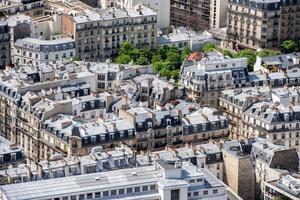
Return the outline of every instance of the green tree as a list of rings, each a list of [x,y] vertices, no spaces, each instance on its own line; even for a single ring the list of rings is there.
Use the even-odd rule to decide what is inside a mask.
[[[131,57],[128,55],[119,55],[116,59],[116,63],[119,64],[127,64],[132,61]]]
[[[164,68],[160,70],[159,74],[164,77],[171,78],[172,78],[172,71],[166,68]]]
[[[167,48],[161,47],[156,50],[156,55],[159,55],[160,56],[162,60],[166,59],[167,55]]]
[[[134,49],[128,52],[128,54],[134,62],[136,62],[138,58],[142,56],[142,51],[136,48],[134,48]]]
[[[167,53],[167,57],[166,61],[170,63],[172,68],[175,69],[177,69],[181,64],[181,58],[178,52],[177,53],[170,51],[172,52],[169,52]]]
[[[134,47],[130,42],[126,41],[122,43],[119,50],[119,55],[122,54],[129,54],[127,53],[135,49]]]
[[[296,51],[297,47],[297,43],[293,40],[286,40],[282,42],[280,48],[281,46],[281,50],[285,53],[291,53],[295,51]]]
[[[214,51],[216,49],[216,45],[212,43],[208,43],[204,45],[202,49],[202,50],[204,53],[208,53]]]
[[[148,59],[149,58],[147,58],[143,56],[142,56],[138,58],[135,63],[137,65],[146,65],[150,64],[150,63]]]
[[[159,73],[161,69],[165,68],[166,67],[165,62],[161,61],[159,62],[157,62],[153,64],[153,68],[156,73]]]
[[[288,197],[284,196],[276,196],[276,198],[275,196],[273,200],[290,200]]]
[[[254,51],[250,49],[245,49],[243,50],[242,50],[235,54],[234,57],[239,58],[246,57],[248,60],[248,69],[249,71],[253,71],[254,65],[256,61],[256,55]]]
[[[181,62],[184,61],[191,52],[191,49],[187,47],[186,47],[182,50],[181,55]]]
[[[151,60],[153,56],[154,55],[152,50],[148,48],[146,48],[141,51],[142,56],[143,56],[149,60]]]
[[[152,64],[154,64],[154,63],[162,61],[162,59],[160,55],[154,55],[151,60]]]
[[[256,54],[256,55],[260,57],[264,57],[273,56],[280,55],[280,52],[276,51],[268,50],[269,49],[264,49],[262,50]]]

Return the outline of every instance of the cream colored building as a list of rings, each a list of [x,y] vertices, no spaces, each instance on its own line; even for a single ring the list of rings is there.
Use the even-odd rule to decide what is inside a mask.
[[[218,29],[226,26],[227,14],[227,12],[228,0],[211,0],[210,3],[210,28],[213,29]]]
[[[153,11],[157,13],[157,22],[158,28],[166,28],[170,26],[170,0],[121,0],[123,1],[115,0],[100,0],[100,4],[101,8],[104,8],[113,7],[113,6],[122,8],[130,10],[134,8],[137,4],[142,4],[149,7],[149,8],[153,9]]]

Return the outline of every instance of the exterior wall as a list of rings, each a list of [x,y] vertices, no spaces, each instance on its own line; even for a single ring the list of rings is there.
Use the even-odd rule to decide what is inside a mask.
[[[227,14],[227,12],[228,0],[211,0],[210,5],[210,28],[215,29],[217,29],[226,26]]]
[[[47,53],[43,51],[36,51],[31,49],[27,49],[20,47],[15,46],[14,53],[14,63],[22,64],[26,64],[31,63],[34,65],[38,65],[43,63],[47,64],[51,63],[65,59],[69,59],[75,56],[76,54],[76,50],[75,48],[58,51],[49,52]],[[48,58],[45,57],[48,56]]]
[[[10,59],[10,40],[9,29],[6,23],[1,23],[3,21],[0,21],[0,65],[0,69],[5,69],[5,66],[11,62]]]
[[[284,2],[284,3],[281,9],[280,19],[279,21],[280,25],[279,40],[280,42],[286,39],[290,39],[299,40],[300,38],[300,22],[299,24],[300,18],[300,2],[294,3],[287,4],[286,1],[281,1]]]
[[[231,154],[226,151],[221,151],[223,152],[224,168],[224,182],[236,193],[242,198],[245,200],[254,200],[254,172],[250,158],[250,156],[242,157],[239,158]]]
[[[130,10],[135,6],[139,4],[143,4],[148,7],[154,10],[157,14],[157,24],[158,28],[166,28],[170,26],[170,0],[162,0],[164,1],[158,0],[125,0],[121,1],[113,0],[100,0],[101,7],[103,8],[107,8],[115,6],[118,7]]]
[[[45,8],[44,5],[43,1],[32,1],[31,3],[29,2],[25,4],[21,3],[10,2],[11,4],[12,5],[5,6],[1,6],[0,9],[0,14],[3,13],[3,14],[12,15],[19,13],[21,13],[29,16],[35,18],[44,15]],[[3,1],[3,5],[5,2],[6,1]]]
[[[210,25],[210,0],[195,0],[185,1],[171,0],[171,25],[178,26],[184,26],[192,29],[196,31],[199,31],[207,29]]]
[[[248,47],[256,49],[260,47],[263,48],[270,48],[279,46],[278,45],[279,19],[280,12],[279,7],[279,2],[276,2],[278,9],[261,9],[254,6],[250,6],[238,3],[234,0],[229,0],[228,10],[227,29],[227,39],[231,48],[239,48],[238,46]]]
[[[76,24],[76,31],[74,35],[76,43],[77,51],[77,56],[82,59],[89,61],[103,61],[116,55],[121,43],[124,41],[129,41],[135,46],[140,48],[147,47],[153,49],[156,47],[156,37],[157,33],[156,16],[140,16],[142,17],[131,18],[123,18],[127,21],[118,25],[112,25],[116,21],[106,21],[104,26],[98,26],[97,22]],[[84,27],[90,27],[93,26],[93,30],[89,30]],[[63,20],[61,25],[65,26],[65,20]],[[105,23],[103,22],[99,21],[99,23]],[[146,23],[144,19],[148,21]]]
[[[68,36],[74,36],[75,34],[75,28],[76,30],[75,24],[72,17],[66,14],[62,14],[61,17],[61,31],[62,35],[70,37]]]

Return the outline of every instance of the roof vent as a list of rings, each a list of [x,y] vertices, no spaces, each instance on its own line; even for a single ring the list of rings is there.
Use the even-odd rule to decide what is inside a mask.
[[[135,172],[130,173],[133,175],[131,176],[137,176],[137,173]]]

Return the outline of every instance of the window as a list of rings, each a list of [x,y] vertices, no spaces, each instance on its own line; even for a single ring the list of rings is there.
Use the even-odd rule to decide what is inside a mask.
[[[76,200],[77,199],[75,195],[73,195],[72,197],[71,195],[71,200]]]
[[[49,56],[47,55],[45,55],[45,59],[48,60],[49,58]]]
[[[135,187],[134,190],[134,192],[140,192],[140,187]]]
[[[197,179],[197,182],[202,182],[203,180],[204,179],[201,178]]]
[[[92,193],[88,193],[87,195],[87,199],[89,199],[93,198],[93,194]]]
[[[100,192],[96,192],[95,195],[96,199],[98,197],[101,197],[101,193]]]
[[[150,190],[153,190],[151,191],[156,190],[156,185],[150,185]]]
[[[12,154],[11,155],[11,161],[15,161],[16,159],[16,154],[14,153]]]
[[[125,192],[125,190],[123,189],[119,189],[119,194],[124,194]]]
[[[108,191],[104,191],[103,193],[103,197],[105,197],[109,195],[109,192]]]
[[[82,195],[79,195],[79,200],[84,200],[84,194],[80,194]]]
[[[194,183],[196,181],[194,179],[190,179],[189,182],[190,183]]]
[[[132,193],[132,188],[127,188],[127,193]]]
[[[199,192],[194,192],[194,196],[199,196]]]
[[[213,194],[217,194],[218,193],[218,189],[214,189],[213,192]]]
[[[114,195],[116,195],[116,190],[112,190],[111,193],[112,197]]]
[[[62,200],[68,200],[68,197],[62,197]]]
[[[204,192],[203,190],[203,195],[208,195],[208,191],[206,189]]]
[[[0,155],[0,163],[4,162],[3,161],[3,155]]]
[[[142,186],[142,191],[148,191],[148,186]]]
[[[180,190],[178,189],[174,190],[171,190],[171,200],[180,200]]]

